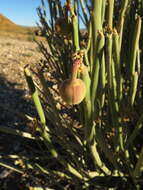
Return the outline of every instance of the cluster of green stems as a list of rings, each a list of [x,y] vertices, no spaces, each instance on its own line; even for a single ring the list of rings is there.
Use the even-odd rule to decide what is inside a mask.
[[[131,134],[126,134],[126,130],[127,124],[125,120],[125,105],[131,112],[134,108],[138,86],[138,82],[140,74],[140,57],[139,42],[140,38],[142,21],[140,15],[134,15],[134,22],[132,34],[132,39],[130,49],[128,62],[122,62],[123,51],[125,51],[125,44],[123,40],[127,20],[131,7],[132,0],[126,0],[122,1],[120,10],[116,23],[114,14],[115,0],[95,0],[91,1],[91,7],[89,16],[86,11],[85,6],[86,1],[80,0],[81,1],[75,0],[74,3],[70,0],[66,2],[69,4],[69,11],[73,28],[72,37],[72,42],[73,46],[72,53],[80,52],[80,51],[84,52],[83,67],[80,77],[85,83],[87,92],[84,101],[79,106],[81,113],[81,120],[84,130],[84,138],[82,143],[77,135],[76,137],[83,148],[87,146],[90,150],[91,156],[96,169],[96,172],[84,172],[81,168],[80,172],[71,164],[66,161],[58,152],[52,143],[49,129],[47,125],[44,112],[40,102],[38,94],[31,76],[27,67],[25,70],[25,74],[34,103],[39,115],[41,123],[41,136],[52,155],[55,158],[71,173],[78,178],[82,180],[86,180],[93,177],[101,175],[124,176],[131,176],[133,180],[141,175],[141,169],[143,157],[143,148],[141,148],[139,155],[135,155],[138,159],[135,165],[132,164],[129,148],[138,134],[143,122],[143,115],[141,115]],[[80,48],[79,25],[79,9],[78,7],[80,4],[88,34],[87,48],[83,49]],[[48,97],[50,93],[47,86],[42,72],[39,72],[39,77],[45,93]],[[101,157],[101,153],[98,148],[100,147],[105,156],[112,165],[114,169],[109,169]],[[52,4],[49,0],[49,6],[51,14],[53,16]],[[107,135],[109,129],[114,133],[108,139]],[[123,166],[128,167],[128,171],[124,173]],[[122,68],[126,68],[127,74],[122,73]],[[126,89],[126,82],[128,81],[130,89]],[[58,116],[59,114],[54,106],[52,108]],[[52,18],[52,26],[54,25],[53,17]],[[51,100],[49,96],[49,101]],[[112,139],[110,143],[110,138]]]

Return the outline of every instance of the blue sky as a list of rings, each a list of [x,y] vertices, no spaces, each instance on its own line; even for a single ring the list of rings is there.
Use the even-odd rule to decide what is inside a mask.
[[[39,18],[37,14],[36,8],[41,5],[41,0],[0,0],[0,13],[7,17],[8,18],[16,24],[20,25],[29,26],[36,26],[36,22],[39,22]],[[46,7],[48,10],[47,4],[47,0],[45,0]],[[65,1],[66,0],[62,0],[62,5]],[[80,25],[83,26],[83,24]],[[47,14],[48,16],[48,11]]]
[[[11,20],[15,23],[20,25],[33,26],[37,24],[35,23],[39,21],[38,18],[37,14],[36,9],[40,4],[41,6],[41,0],[0,0],[0,13],[2,14]]]

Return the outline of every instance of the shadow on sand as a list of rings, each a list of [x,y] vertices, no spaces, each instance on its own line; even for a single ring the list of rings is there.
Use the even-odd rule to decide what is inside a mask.
[[[28,121],[25,119],[24,114],[27,114],[33,116],[36,114],[35,109],[30,99],[26,98],[26,96],[28,93],[29,92],[19,88],[18,87],[19,83],[14,83],[10,81],[8,81],[5,77],[0,74],[0,125],[2,125],[14,127],[21,127],[25,125]]]
[[[36,112],[35,108],[31,100],[25,97],[28,95],[28,91],[21,89],[18,83],[14,83],[10,81],[7,80],[4,76],[0,74],[0,127],[7,127],[21,130],[26,131],[28,130],[31,124],[31,123],[27,118],[26,120],[25,114],[27,114],[33,117],[37,115]],[[24,151],[25,143],[25,139],[18,136],[8,134],[0,131],[0,161],[2,160],[4,155],[14,154],[18,154],[23,151]],[[23,189],[27,189],[23,185],[21,175],[14,172],[11,173],[10,170],[2,167],[0,167],[0,185],[1,189],[17,190],[22,188]]]

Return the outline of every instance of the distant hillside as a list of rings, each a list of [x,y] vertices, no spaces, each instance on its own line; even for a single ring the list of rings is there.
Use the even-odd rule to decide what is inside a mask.
[[[18,25],[13,22],[5,16],[2,14],[0,14],[0,36],[8,37],[8,36],[12,37],[13,36],[19,38],[27,38],[27,36],[30,36],[34,34],[34,31],[38,28],[36,27],[28,27],[20,25]]]
[[[21,26],[17,25],[9,19],[2,14],[0,14],[0,30],[9,31],[15,30],[20,31],[18,30],[23,30],[23,28]]]
[[[14,23],[3,15],[1,13],[0,16],[0,25],[17,25]]]

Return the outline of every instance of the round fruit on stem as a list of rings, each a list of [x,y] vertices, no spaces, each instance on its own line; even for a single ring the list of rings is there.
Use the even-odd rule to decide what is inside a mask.
[[[72,67],[72,71],[71,76],[70,78],[62,82],[62,84],[61,84],[59,89],[60,93],[61,96],[64,101],[69,104],[72,105],[78,104],[82,102],[85,97],[86,93],[86,88],[85,84],[82,80],[77,78],[78,68],[79,70],[80,65],[78,61],[74,63]]]

